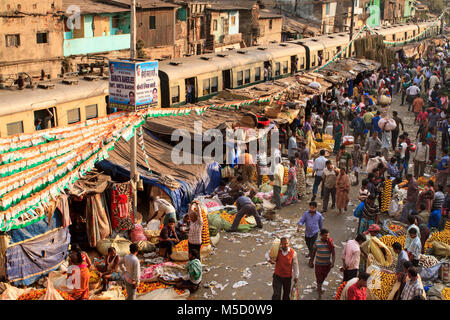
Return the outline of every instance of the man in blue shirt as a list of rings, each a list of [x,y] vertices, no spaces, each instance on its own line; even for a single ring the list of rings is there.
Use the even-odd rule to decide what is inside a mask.
[[[237,214],[236,214],[229,232],[234,232],[238,231],[238,227],[240,222],[244,215],[248,216],[253,215],[255,218],[258,228],[263,228],[262,222],[258,212],[257,213],[256,207],[252,200],[248,197],[241,191],[237,200],[236,199]]]
[[[297,232],[300,232],[302,224],[305,224],[305,238],[306,244],[308,248],[308,253],[307,258],[311,257],[311,256],[313,250],[313,246],[318,237],[318,233],[322,228],[323,221],[323,217],[320,212],[317,211],[317,203],[312,200],[309,204],[310,209],[304,213],[298,223]]]
[[[361,139],[360,140],[361,145],[364,145],[365,139],[364,133],[365,127],[365,123],[361,115],[356,113],[354,113],[354,118],[351,122],[349,126],[351,128],[354,130],[354,140],[355,144],[357,144],[359,140],[357,139]]]
[[[430,215],[428,226],[429,229],[434,228],[439,228],[441,217],[441,210],[439,209],[435,210],[433,210]]]
[[[393,156],[387,164],[387,173],[392,177],[397,178],[401,178],[401,172],[398,168],[396,164],[396,158],[394,157]]]
[[[379,120],[381,119],[381,112],[379,111],[377,111],[376,116],[372,118],[372,130],[376,132],[381,133],[382,130],[381,129],[378,125]]]

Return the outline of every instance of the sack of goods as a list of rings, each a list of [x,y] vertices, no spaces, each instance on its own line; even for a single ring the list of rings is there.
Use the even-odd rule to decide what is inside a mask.
[[[392,265],[393,259],[392,253],[390,249],[381,241],[378,238],[374,237],[370,239],[370,252],[374,257],[379,264],[385,267],[390,267],[388,266]]]
[[[269,257],[273,260],[275,261],[277,258],[280,247],[280,240],[279,238],[275,238],[273,242],[271,248],[269,252]]]
[[[397,125],[394,119],[391,119],[384,117],[379,120],[378,125],[380,128],[385,130],[386,131],[391,131],[395,129],[396,129]]]
[[[343,138],[343,142],[342,144],[347,146],[348,145],[353,145],[354,143],[354,137],[352,136],[344,136]]]
[[[381,95],[381,96],[378,102],[381,105],[389,105],[391,102],[391,98],[385,95]]]

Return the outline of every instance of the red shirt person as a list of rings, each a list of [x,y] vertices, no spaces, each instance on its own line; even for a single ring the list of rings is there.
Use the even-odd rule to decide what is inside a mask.
[[[367,300],[367,296],[366,292],[367,288],[367,281],[370,276],[369,274],[361,271],[358,277],[358,281],[351,286],[349,288],[347,294],[347,300]]]

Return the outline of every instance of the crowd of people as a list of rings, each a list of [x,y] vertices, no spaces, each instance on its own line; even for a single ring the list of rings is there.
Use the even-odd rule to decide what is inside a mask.
[[[368,275],[366,272],[368,247],[371,237],[381,237],[382,214],[388,214],[394,191],[400,188],[407,189],[403,207],[397,219],[408,224],[405,246],[394,242],[393,249],[399,255],[396,271],[401,287],[394,298],[403,300],[424,299],[424,290],[419,274],[419,255],[424,253],[424,245],[430,233],[435,230],[443,230],[450,206],[450,187],[447,183],[449,172],[448,95],[445,76],[448,54],[446,49],[438,48],[429,55],[419,59],[393,63],[389,68],[381,68],[376,72],[361,74],[354,80],[333,88],[325,98],[315,99],[307,105],[303,123],[301,116],[289,126],[280,127],[280,150],[286,150],[290,160],[289,181],[298,192],[293,199],[305,198],[307,165],[312,156],[308,147],[308,140],[312,137],[318,141],[328,130],[332,131],[334,142],[333,154],[327,155],[323,148],[315,157],[312,169],[313,184],[309,210],[304,213],[298,223],[298,232],[305,224],[305,241],[308,248],[309,266],[315,269],[318,297],[322,296],[322,284],[335,263],[335,249],[328,230],[322,226],[323,214],[328,211],[331,197],[331,210],[336,208],[338,216],[348,209],[350,185],[359,185],[362,171],[370,168],[361,181],[359,196],[360,203],[354,211],[354,216],[360,218],[356,238],[347,242],[342,255],[344,281],[354,281],[344,296],[349,300],[365,300]],[[269,261],[276,264],[273,282],[273,299],[281,299],[281,289],[285,290],[282,298],[288,300],[291,278],[297,283],[298,265],[292,262],[293,252],[284,258],[289,250],[289,239],[283,237],[278,261]],[[380,102],[387,97],[390,101],[401,94],[402,115],[411,112],[418,130],[409,134],[405,129],[404,117],[399,117],[399,111],[391,112],[389,106]],[[347,147],[343,142],[344,136],[353,136],[353,147]],[[279,188],[274,188],[274,201],[279,209]],[[318,212],[316,199],[320,189],[322,212]],[[388,128],[386,118],[395,123],[394,129]],[[420,190],[418,180],[426,185]],[[275,171],[274,181],[280,175]],[[293,203],[287,200],[286,205]]]

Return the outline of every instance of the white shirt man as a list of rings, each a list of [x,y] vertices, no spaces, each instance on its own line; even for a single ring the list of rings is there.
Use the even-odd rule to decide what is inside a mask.
[[[409,87],[406,91],[406,94],[411,96],[415,96],[419,94],[420,93],[420,89],[414,84],[413,85]]]

